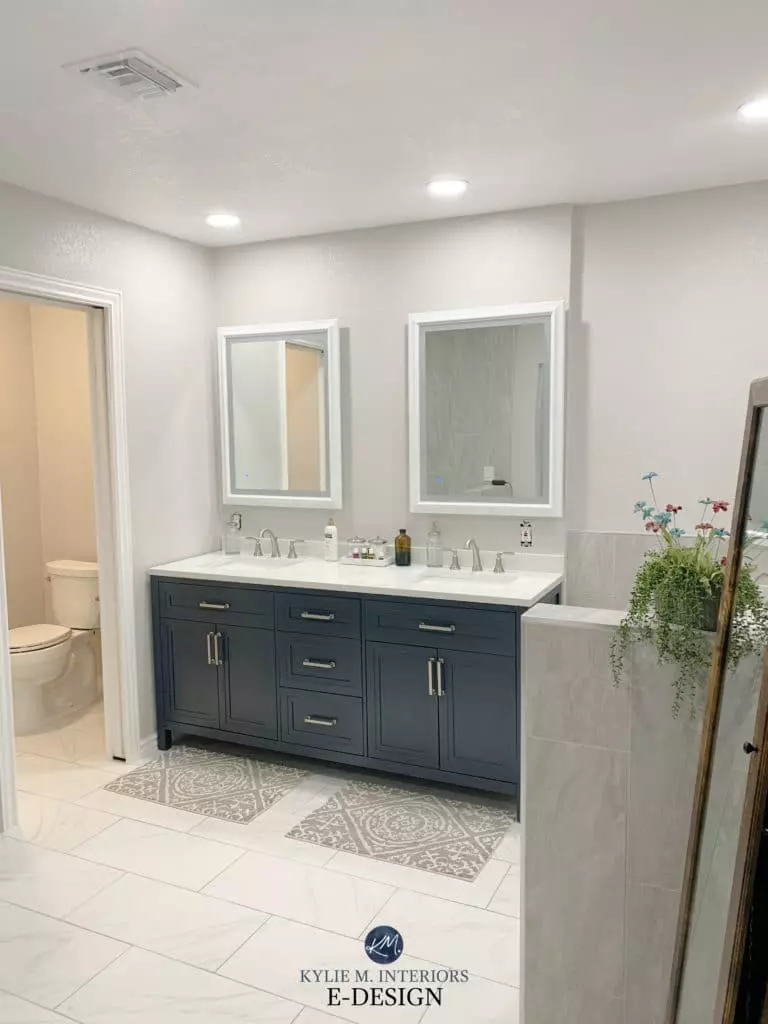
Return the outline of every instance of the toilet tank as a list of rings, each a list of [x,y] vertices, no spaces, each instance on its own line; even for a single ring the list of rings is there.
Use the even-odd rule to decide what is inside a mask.
[[[46,563],[47,575],[50,581],[51,593],[51,609],[54,623],[77,629],[96,629],[99,624],[99,592],[98,567],[96,563],[71,560],[57,560]]]

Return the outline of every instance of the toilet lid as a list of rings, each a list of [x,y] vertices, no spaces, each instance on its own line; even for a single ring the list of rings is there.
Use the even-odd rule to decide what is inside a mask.
[[[61,643],[71,637],[71,631],[67,626],[48,624],[37,624],[13,628],[9,631],[10,645],[10,651],[25,651],[45,649]]]

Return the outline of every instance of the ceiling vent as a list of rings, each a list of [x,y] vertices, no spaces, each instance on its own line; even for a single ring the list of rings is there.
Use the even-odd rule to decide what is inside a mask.
[[[65,65],[65,69],[74,71],[91,81],[126,99],[151,99],[173,94],[190,83],[138,50],[132,49],[118,53]]]

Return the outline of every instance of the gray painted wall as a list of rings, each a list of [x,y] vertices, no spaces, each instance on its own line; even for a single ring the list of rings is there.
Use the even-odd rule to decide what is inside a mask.
[[[210,549],[218,532],[218,483],[215,472],[214,395],[214,319],[211,306],[211,253],[194,246],[11,186],[0,184],[0,265],[123,291],[132,524],[133,528],[141,734],[148,737],[155,726],[150,637],[149,590],[145,571],[151,565]]]
[[[342,540],[358,532],[392,537],[400,527],[407,527],[415,542],[423,544],[432,517],[410,515],[407,488],[406,326],[408,313],[570,297],[571,209],[559,207],[333,234],[214,251],[216,314],[219,324],[247,324],[338,316],[344,331],[344,509],[336,516]],[[445,545],[461,545],[471,533],[484,548],[514,548],[519,542],[517,519],[445,516],[440,519]],[[245,513],[247,533],[267,524],[284,536],[319,537],[327,517],[322,511],[252,510]],[[540,519],[536,525],[536,550],[563,551],[564,522]]]

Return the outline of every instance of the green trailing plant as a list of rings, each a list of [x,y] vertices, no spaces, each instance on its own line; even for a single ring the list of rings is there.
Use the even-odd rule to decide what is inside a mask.
[[[612,639],[611,663],[615,684],[620,684],[627,655],[633,643],[644,640],[655,647],[660,663],[672,663],[678,668],[674,683],[673,713],[677,715],[686,700],[694,713],[698,693],[711,662],[712,646],[708,634],[716,628],[718,608],[723,591],[726,560],[722,549],[729,535],[727,530],[716,525],[717,516],[728,511],[729,501],[701,498],[702,518],[689,538],[676,521],[683,506],[668,504],[662,510],[657,503],[653,481],[657,473],[648,473],[642,478],[649,483],[651,502],[638,501],[633,509],[645,522],[645,530],[659,537],[659,549],[648,552],[635,578],[627,612]],[[728,650],[729,667],[734,668],[748,654],[762,655],[768,645],[768,609],[754,576],[754,565],[746,555],[739,570]]]

